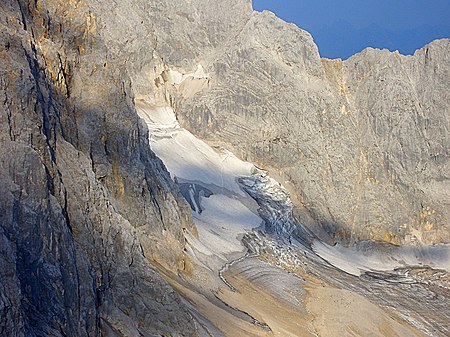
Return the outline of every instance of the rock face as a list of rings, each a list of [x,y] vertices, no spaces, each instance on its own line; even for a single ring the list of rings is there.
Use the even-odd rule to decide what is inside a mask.
[[[323,229],[331,235],[328,241],[350,243],[362,240],[378,240],[398,244],[415,242],[426,243],[449,242],[449,138],[449,39],[436,41],[416,52],[414,56],[404,56],[386,51],[368,49],[345,61],[321,59],[310,35],[291,24],[287,24],[269,13],[248,12],[244,27],[226,44],[200,59],[194,60],[191,70],[198,61],[210,76],[208,84],[193,95],[180,85],[175,91],[176,110],[182,125],[202,137],[213,141],[219,139],[233,148],[245,159],[279,172],[298,194],[298,220],[317,230]]]
[[[250,2],[231,0],[217,4],[211,1],[192,1],[181,4],[165,1],[135,1],[119,6],[107,6],[101,1],[93,5],[107,9],[99,15],[102,35],[121,57],[131,76],[135,93],[157,104],[172,105],[183,127],[203,138],[214,142],[221,141],[244,158],[280,174],[296,195],[298,220],[309,225],[321,237],[331,242],[339,241],[350,244],[362,240],[379,240],[396,244],[449,242],[449,211],[448,148],[449,72],[448,39],[436,41],[416,52],[415,56],[405,56],[383,50],[368,49],[345,61],[321,59],[317,47],[308,33],[279,19],[269,12],[253,12]],[[174,81],[169,73],[193,74],[200,64],[208,79],[185,76],[183,82]],[[122,28],[119,32],[115,27],[118,19]]]
[[[253,12],[250,2],[231,0],[217,4],[211,1],[192,1],[180,5],[167,1],[146,1],[134,0],[115,6],[107,6],[104,1],[93,3],[101,35],[130,74],[135,94],[161,105],[172,105],[182,125],[204,139],[222,142],[248,160],[279,173],[296,194],[298,220],[309,225],[321,237],[331,242],[339,241],[350,244],[362,240],[379,240],[397,244],[416,242],[428,244],[449,241],[449,211],[448,148],[449,72],[448,39],[433,42],[411,57],[385,51],[368,49],[345,61],[321,59],[310,34],[279,19],[269,12]],[[200,64],[208,77],[185,76],[183,82],[174,81],[170,73],[193,74]]]
[[[206,1],[132,0],[117,2],[102,0],[7,0],[0,2],[0,99],[2,103],[0,110],[0,334],[7,336],[84,336],[99,335],[154,336],[197,336],[196,324],[184,303],[159,275],[156,267],[176,273],[184,268],[184,228],[195,234],[189,208],[163,165],[149,148],[147,129],[135,113],[134,96],[145,96],[148,102],[173,106],[182,125],[206,140],[220,141],[247,159],[281,175],[297,196],[297,218],[326,240],[350,243],[361,240],[380,240],[395,243],[434,243],[450,241],[449,214],[450,210],[449,157],[449,39],[434,42],[410,56],[368,49],[346,61],[321,59],[310,34],[267,13],[252,12],[251,1]]]
[[[190,210],[159,159],[154,156],[148,145],[148,131],[135,112],[130,79],[126,69],[117,65],[114,53],[108,49],[97,30],[96,16],[84,1],[3,1],[0,6],[1,24],[0,71],[1,75],[0,192],[0,316],[0,335],[5,336],[26,336],[161,335],[196,335],[194,321],[179,297],[160,276],[153,264],[175,272],[183,268],[184,228],[194,231],[190,216]]]

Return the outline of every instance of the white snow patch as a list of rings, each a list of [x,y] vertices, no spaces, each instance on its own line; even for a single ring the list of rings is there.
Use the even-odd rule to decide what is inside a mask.
[[[179,85],[188,78],[191,77],[194,79],[205,79],[209,77],[209,75],[205,73],[205,72],[201,64],[197,64],[197,69],[193,72],[184,74],[176,70],[174,70],[170,69],[166,71],[166,75],[167,77],[166,81],[173,85]]]
[[[144,119],[147,124],[149,124],[149,129],[152,130],[152,129],[164,126],[167,128],[168,127],[178,128],[179,126],[178,122],[172,108],[165,106],[154,106],[148,105],[137,110],[141,118]]]
[[[183,128],[180,128],[175,116],[173,109],[169,107],[154,107],[142,103],[137,105],[140,117],[144,119],[148,126],[150,133],[150,138],[152,150],[162,159],[168,170],[173,176],[187,180],[194,181],[198,181],[206,185],[212,184],[220,187],[224,190],[231,191],[242,196],[247,197],[236,181],[237,177],[250,175],[255,165],[240,160],[230,152],[226,150],[215,150]]]
[[[200,214],[193,214],[196,221],[197,229],[204,234],[199,236],[203,244],[219,255],[230,254],[236,252],[245,252],[245,249],[239,240],[239,236],[260,226],[262,222],[261,218],[252,212],[238,200],[222,195],[213,195],[209,197],[201,199],[201,203],[205,210]]]
[[[238,177],[251,175],[255,165],[240,160],[230,152],[225,150],[216,150],[187,131],[179,126],[174,112],[171,107],[160,107],[154,106],[142,100],[137,100],[136,105],[139,116],[145,121],[149,129],[151,148],[162,159],[169,172],[180,180],[191,181],[194,189],[196,184],[215,190],[214,194],[207,197],[203,195],[199,195],[199,204],[195,199],[195,190],[190,189],[188,196],[194,208],[193,216],[199,235],[199,240],[188,233],[184,234],[188,243],[188,253],[193,259],[210,268],[218,270],[233,255],[240,254],[244,255],[246,250],[239,238],[248,231],[261,226],[263,220],[253,212],[244,204],[257,206],[254,200],[242,190],[237,181]],[[185,78],[174,72],[171,75],[174,82],[181,83]],[[195,77],[204,76],[203,70],[200,66],[195,73],[188,75]]]
[[[348,248],[338,244],[331,246],[317,240],[313,242],[312,247],[315,253],[335,267],[355,276],[359,276],[367,271],[391,271],[396,268],[412,266],[428,266],[437,269],[442,269],[450,271],[450,245],[446,244],[427,246],[411,246],[391,247],[386,250],[380,248],[376,249],[371,249],[359,247],[350,247]]]

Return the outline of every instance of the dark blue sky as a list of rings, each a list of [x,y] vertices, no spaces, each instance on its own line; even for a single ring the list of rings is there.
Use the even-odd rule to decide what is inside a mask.
[[[260,10],[267,9],[274,12],[286,21],[293,22],[313,35],[322,56],[332,58],[338,57],[346,58],[368,46],[393,50],[398,50],[405,54],[412,54],[417,49],[437,38],[450,37],[450,0],[379,0],[375,1],[347,0],[253,0],[253,9]]]

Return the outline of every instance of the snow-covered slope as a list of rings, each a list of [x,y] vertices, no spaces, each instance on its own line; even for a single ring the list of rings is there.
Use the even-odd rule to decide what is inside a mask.
[[[191,254],[209,267],[215,270],[233,258],[244,256],[246,250],[241,242],[242,236],[265,224],[264,230],[275,235],[278,240],[292,243],[292,239],[300,240],[303,248],[310,249],[322,259],[339,269],[356,276],[368,271],[391,271],[395,269],[410,266],[427,266],[438,269],[450,270],[450,245],[396,247],[392,245],[362,242],[358,246],[347,248],[340,245],[330,246],[314,238],[312,233],[292,219],[292,202],[283,186],[251,163],[242,161],[229,151],[222,149],[215,149],[186,130],[180,127],[172,108],[154,106],[142,99],[137,101],[138,112],[149,128],[151,145],[156,154],[162,159],[171,175],[179,184],[182,192],[190,204],[199,234],[198,240],[192,235],[187,236]],[[312,242],[311,248],[308,242]]]
[[[186,253],[195,266],[194,278],[182,291],[190,302],[208,319],[224,331],[223,320],[210,313],[221,308],[223,316],[231,312],[238,315],[246,322],[252,322],[260,328],[277,330],[279,320],[272,321],[269,314],[261,321],[235,308],[245,308],[249,294],[236,302],[248,281],[252,288],[263,282],[262,289],[285,306],[282,317],[292,300],[290,293],[303,292],[311,285],[307,279],[317,277],[321,280],[370,298],[372,291],[383,291],[383,306],[398,302],[392,287],[383,286],[384,279],[394,279],[399,282],[420,284],[417,279],[428,267],[449,270],[449,245],[400,247],[384,244],[363,242],[351,249],[340,245],[330,246],[316,238],[313,233],[296,221],[293,215],[293,205],[288,192],[282,185],[251,163],[242,161],[229,151],[211,146],[181,127],[172,108],[168,106],[157,106],[139,98],[136,103],[138,113],[148,126],[151,148],[160,157],[191,207],[198,234],[185,231]],[[278,291],[284,273],[279,267],[299,273],[300,278],[290,275],[294,285],[286,288],[288,293]],[[417,297],[410,305],[413,310],[419,310],[422,299],[427,293],[421,284],[416,293]],[[410,322],[425,331],[433,320],[429,318],[414,320]],[[433,270],[433,282],[442,288],[442,271]],[[303,304],[294,304],[293,317],[300,318]],[[264,307],[250,305],[251,310],[261,313]],[[202,294],[200,298],[188,289],[193,286]],[[353,284],[350,290],[347,284]],[[253,258],[259,255],[260,260]]]
[[[138,113],[145,121],[149,129],[152,149],[163,161],[171,175],[178,183],[183,194],[191,206],[195,223],[199,234],[199,240],[187,232],[188,251],[194,259],[209,268],[217,271],[230,260],[245,255],[246,250],[240,240],[245,233],[262,225],[263,221],[258,214],[258,204],[243,190],[238,181],[240,177],[251,176],[256,168],[250,163],[242,161],[228,151],[213,148],[187,131],[179,126],[172,108],[168,107],[156,107],[142,100],[137,100]]]
[[[391,271],[397,268],[402,268],[410,266],[428,266],[437,269],[442,269],[450,271],[450,245],[445,244],[426,246],[394,246],[383,244],[366,242],[362,242],[355,246],[348,248],[338,244],[331,246],[317,240],[313,244],[313,249],[316,254],[337,268],[355,276],[359,276],[365,272],[370,271]]]

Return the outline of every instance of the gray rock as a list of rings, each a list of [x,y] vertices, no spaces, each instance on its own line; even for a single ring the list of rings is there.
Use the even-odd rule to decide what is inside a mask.
[[[415,242],[429,244],[449,241],[449,136],[449,76],[448,39],[436,41],[416,52],[415,56],[404,56],[386,51],[368,49],[346,61],[321,59],[310,35],[291,24],[286,23],[267,12],[250,14],[244,29],[228,44],[218,47],[202,64],[210,76],[207,87],[193,95],[185,95],[182,87],[170,88],[177,114],[183,126],[205,139],[215,141],[220,140],[248,160],[281,173],[297,193],[299,221],[309,224],[313,229],[318,225],[329,233],[328,241],[350,243],[362,240],[377,240],[400,244]]]
[[[177,273],[184,268],[184,246],[183,227],[194,231],[189,208],[161,162],[149,149],[147,128],[140,122],[134,109],[131,82],[127,70],[109,59],[110,52],[97,32],[95,15],[86,4],[76,1],[15,2],[5,1],[0,6],[1,23],[0,88],[2,105],[0,111],[0,178],[2,189],[0,195],[0,239],[1,243],[0,274],[0,336],[65,336],[122,335],[130,336],[151,335],[184,336],[197,335],[194,320],[178,295],[161,277],[155,266]]]
[[[35,1],[0,2],[0,187],[0,334],[10,336],[164,335],[169,336],[197,335],[194,319],[181,299],[160,276],[157,267],[176,274],[184,268],[184,227],[195,233],[189,208],[159,159],[149,149],[147,127],[141,123],[134,108],[134,95],[144,96],[154,103],[172,105],[182,125],[202,138],[221,142],[241,157],[280,174],[295,193],[297,218],[326,240],[349,243],[369,239],[401,244],[449,242],[449,77],[449,39],[438,40],[409,56],[368,49],[345,61],[321,59],[310,34],[267,13],[252,12],[250,1],[207,1],[129,0],[120,2],[103,0]],[[171,84],[166,75],[170,69],[185,73],[193,72],[200,63],[209,75],[201,79],[190,78],[181,84]]]

